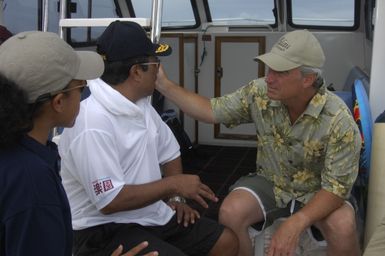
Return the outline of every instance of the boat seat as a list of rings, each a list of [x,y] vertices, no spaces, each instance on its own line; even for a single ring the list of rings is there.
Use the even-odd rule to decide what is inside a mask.
[[[325,240],[318,240],[319,238],[318,234],[312,228],[308,228],[300,237],[300,241],[295,253],[295,256],[326,256],[326,250],[327,244]],[[250,237],[253,243],[254,252],[254,256],[263,256],[267,255],[267,251],[269,247],[270,241],[273,234],[286,218],[281,218],[276,220],[273,224],[264,230],[259,232],[254,229],[250,227],[249,232]]]
[[[358,66],[354,66],[350,71],[347,77],[344,85],[342,91],[347,91],[351,92],[353,89],[354,82],[358,79],[359,80],[361,80],[364,87],[367,95],[369,95],[369,91],[370,85],[369,87],[370,81],[369,76],[359,67]]]

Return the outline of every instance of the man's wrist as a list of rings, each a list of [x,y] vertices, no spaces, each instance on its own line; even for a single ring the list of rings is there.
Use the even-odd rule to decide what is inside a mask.
[[[309,217],[305,215],[305,214],[300,211],[296,213],[294,217],[295,221],[297,224],[299,226],[304,230],[309,227],[313,224],[309,218]]]
[[[184,197],[180,196],[177,195],[177,196],[170,197],[168,201],[170,203],[186,203],[186,199]]]

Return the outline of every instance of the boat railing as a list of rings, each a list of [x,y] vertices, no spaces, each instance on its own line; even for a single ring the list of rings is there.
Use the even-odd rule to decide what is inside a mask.
[[[124,21],[133,21],[139,24],[144,27],[150,27],[151,35],[151,40],[154,42],[159,42],[161,30],[163,0],[153,0],[152,5],[152,13],[151,18],[126,18],[128,17],[122,18],[68,18],[66,14],[68,5],[67,0],[60,0],[60,11],[59,30],[59,34],[61,38],[66,39],[66,28],[73,27],[106,27],[112,22],[117,20]],[[43,28],[48,28],[48,11],[44,11],[49,8],[43,8]],[[48,0],[44,0],[43,6],[48,6]]]

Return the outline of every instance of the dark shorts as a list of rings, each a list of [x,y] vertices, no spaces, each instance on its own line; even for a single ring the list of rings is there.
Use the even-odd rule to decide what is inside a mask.
[[[136,224],[124,224],[110,223],[81,230],[74,231],[74,245],[73,252],[75,256],[92,255],[92,256],[101,255],[110,255],[112,251],[116,249],[120,243],[124,248],[124,252],[143,241],[149,241],[149,246],[141,252],[141,255],[151,251],[158,251],[160,255],[164,256],[207,255],[219,238],[223,231],[224,227],[216,222],[207,218],[203,217],[194,224],[185,228],[182,224],[178,224],[175,215],[165,226],[143,226]]]
[[[295,200],[292,204],[290,201],[286,207],[282,208],[277,207],[273,190],[273,183],[269,181],[265,178],[254,173],[250,173],[250,174],[242,177],[233,184],[228,190],[231,191],[238,189],[243,189],[253,194],[261,207],[264,215],[264,219],[260,222],[253,224],[252,227],[257,230],[260,231],[272,225],[275,220],[281,218],[289,217],[291,214],[296,212],[301,209],[304,205],[303,203]],[[314,238],[318,240],[323,240],[322,234],[320,232],[315,226],[311,226],[311,230]],[[344,202],[351,206],[354,211],[357,212],[357,205],[355,201],[354,197],[351,196]],[[293,213],[290,212],[293,205]]]
[[[252,226],[257,230],[262,230],[273,224],[273,222],[277,219],[290,216],[291,214],[290,208],[292,207],[290,202],[285,208],[281,208],[277,207],[273,190],[273,183],[255,173],[250,174],[242,177],[234,184],[230,187],[230,191],[238,189],[244,189],[253,194],[261,207],[264,215],[264,220],[258,223],[256,223]],[[304,206],[300,201],[294,201],[293,209],[293,213],[297,211]]]

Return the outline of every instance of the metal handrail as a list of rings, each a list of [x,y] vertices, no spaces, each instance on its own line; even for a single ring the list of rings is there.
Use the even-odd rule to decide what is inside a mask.
[[[59,36],[63,39],[65,39],[65,32],[64,27],[61,27],[60,25],[60,21],[64,19],[66,19],[67,7],[67,0],[60,0],[60,13],[59,30]]]
[[[160,38],[161,31],[162,15],[163,4],[163,0],[153,0],[152,5],[151,27],[151,33],[150,37],[152,42],[154,43],[158,43]]]
[[[43,9],[42,16],[42,30],[45,32],[49,31],[48,30],[49,11],[49,0],[43,0],[42,3],[43,6],[42,11]]]
[[[146,18],[77,18],[71,19],[67,18],[65,19],[61,19],[59,22],[59,26],[63,28],[66,27],[104,27],[108,26],[111,22],[118,20],[123,21],[132,21],[136,22],[142,26],[149,27],[150,25],[150,20]]]
[[[112,22],[116,20],[127,21],[132,21],[136,22],[142,26],[147,27],[151,27],[151,38],[152,42],[159,42],[161,27],[161,17],[163,4],[163,0],[153,0],[152,9],[152,13],[151,20],[147,18],[74,18],[66,18],[67,8],[67,0],[60,0],[60,9],[59,32],[59,36],[65,40],[65,27],[106,27]],[[48,2],[50,0],[44,0]],[[48,19],[47,22],[48,25]]]

